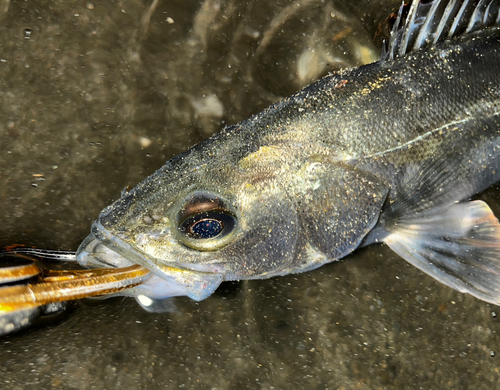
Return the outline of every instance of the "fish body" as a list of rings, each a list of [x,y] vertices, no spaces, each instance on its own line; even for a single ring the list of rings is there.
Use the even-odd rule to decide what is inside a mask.
[[[382,61],[326,77],[246,120],[225,129],[173,159],[102,212],[78,251],[77,258],[82,265],[92,267],[123,267],[138,264],[151,270],[151,277],[145,282],[121,293],[135,297],[144,305],[176,295],[185,295],[200,301],[212,294],[222,281],[263,278],[308,271],[345,256],[360,246],[383,241],[403,258],[449,286],[493,303],[500,303],[500,225],[488,206],[480,201],[469,202],[470,197],[500,180],[500,44],[499,11],[495,1],[477,3],[437,0],[426,5],[415,1],[405,20],[400,14]],[[432,42],[437,32],[449,31],[449,37]],[[462,9],[470,14],[465,25]],[[416,48],[405,48],[411,42]]]

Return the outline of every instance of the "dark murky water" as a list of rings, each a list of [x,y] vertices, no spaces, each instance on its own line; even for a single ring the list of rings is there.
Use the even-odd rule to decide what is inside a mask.
[[[48,5],[4,0],[0,2],[0,227],[0,245],[22,243],[45,248],[75,250],[101,209],[119,196],[121,190],[140,181],[171,157],[223,127],[249,116],[332,69],[374,61],[379,50],[371,38],[397,1],[380,0],[367,2],[319,1],[240,2],[236,1],[129,1],[104,3],[53,1]],[[497,316],[499,308],[447,289],[404,262],[385,247],[373,247],[311,273],[267,280],[225,284],[214,296],[198,304],[186,298],[174,299],[172,313],[152,314],[142,311],[133,300],[118,299],[80,303],[65,321],[0,339],[0,389],[59,388],[63,389],[170,388],[231,389],[235,388],[426,389],[432,388],[491,389],[499,386],[500,321]],[[490,203],[500,204],[498,188],[483,195]]]

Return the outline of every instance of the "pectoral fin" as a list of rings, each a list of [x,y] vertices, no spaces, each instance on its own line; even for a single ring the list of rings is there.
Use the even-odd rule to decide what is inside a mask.
[[[467,202],[470,197],[482,191],[500,180],[500,117],[496,111],[489,116],[466,118],[444,128],[442,133],[433,133],[422,141],[421,150],[426,151],[422,163],[416,163],[412,174],[391,194],[377,226],[366,239],[364,244],[383,240],[400,256],[439,281],[453,288],[494,304],[500,304],[500,224],[487,204],[481,201]],[[411,158],[411,150],[404,158]]]
[[[445,284],[459,291],[467,293],[485,301],[495,304],[500,304],[500,224],[487,204],[481,201],[475,201],[464,203],[459,203],[428,211],[417,215],[411,220],[400,221],[392,226],[391,232],[384,240],[396,253],[421,270]]]

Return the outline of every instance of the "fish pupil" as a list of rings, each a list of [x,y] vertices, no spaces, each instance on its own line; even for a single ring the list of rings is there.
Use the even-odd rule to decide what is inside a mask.
[[[222,231],[224,226],[222,222],[218,220],[211,218],[206,218],[195,222],[190,228],[190,232],[194,238],[199,238],[203,239],[212,238],[218,236]]]

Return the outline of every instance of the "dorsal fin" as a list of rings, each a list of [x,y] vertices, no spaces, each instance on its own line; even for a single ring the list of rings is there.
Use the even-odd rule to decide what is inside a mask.
[[[450,38],[474,32],[492,26],[500,26],[500,0],[413,0],[407,4],[403,3],[399,9],[390,33],[389,42],[384,41],[382,56],[382,60],[392,60],[397,57],[401,57],[409,52],[427,47]]]

